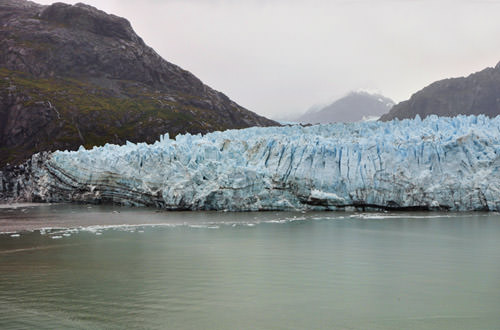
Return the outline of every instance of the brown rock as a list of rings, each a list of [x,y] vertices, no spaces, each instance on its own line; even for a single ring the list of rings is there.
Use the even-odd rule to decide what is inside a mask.
[[[8,162],[18,163],[39,151],[62,149],[77,149],[82,143],[87,147],[107,143],[142,142],[154,142],[160,135],[168,132],[172,136],[184,132],[205,133],[214,130],[255,126],[269,126],[278,124],[240,106],[221,93],[205,85],[191,73],[163,59],[136,34],[127,20],[83,4],[70,5],[61,3],[45,6],[23,0],[0,0],[0,168]]]

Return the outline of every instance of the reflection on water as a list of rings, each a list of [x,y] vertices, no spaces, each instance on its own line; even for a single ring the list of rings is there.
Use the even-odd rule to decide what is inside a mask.
[[[44,328],[120,329],[127,328],[216,329],[401,329],[406,328],[439,329],[496,329],[500,323],[500,216],[489,213],[456,214],[452,213],[279,213],[157,212],[153,210],[71,205],[45,205],[33,207],[0,208],[0,274],[0,329]]]

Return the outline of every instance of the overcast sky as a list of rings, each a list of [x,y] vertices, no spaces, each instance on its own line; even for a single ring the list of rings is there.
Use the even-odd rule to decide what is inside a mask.
[[[165,59],[193,73],[205,83],[227,95],[241,105],[260,114],[273,118],[281,118],[303,112],[312,105],[329,103],[351,91],[360,89],[378,92],[397,101],[408,99],[415,92],[432,82],[443,78],[467,75],[500,62],[500,0],[457,0],[451,1],[425,0],[220,0],[84,0],[65,3],[85,2],[110,13],[126,17],[139,35]],[[39,3],[50,4],[48,0],[34,0]]]

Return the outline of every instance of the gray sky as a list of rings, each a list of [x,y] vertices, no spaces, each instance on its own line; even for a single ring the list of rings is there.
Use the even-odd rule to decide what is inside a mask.
[[[282,118],[292,114],[301,113],[314,104],[325,104],[351,91],[360,89],[382,93],[398,102],[409,98],[413,93],[434,81],[448,77],[463,76],[500,62],[500,0],[441,0],[264,0],[79,0],[66,3],[85,2],[107,12],[126,17],[139,35],[165,59],[190,71],[211,87],[223,92],[244,107],[271,118]],[[49,5],[49,0],[34,0]]]

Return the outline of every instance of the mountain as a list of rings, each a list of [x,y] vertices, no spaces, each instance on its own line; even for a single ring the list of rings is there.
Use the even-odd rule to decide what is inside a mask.
[[[433,83],[423,89],[412,95],[410,99],[402,102],[394,106],[391,111],[380,118],[383,121],[387,121],[397,118],[401,119],[406,118],[413,118],[418,114],[422,119],[432,114],[440,116],[455,116],[460,114],[469,115],[476,115],[483,114],[492,117],[496,116],[500,114],[500,63],[494,68],[488,68],[465,77],[454,78],[441,80]]]
[[[84,4],[71,5],[60,3],[44,6],[26,0],[0,0],[0,168],[7,163],[18,163],[37,151],[75,149],[82,145],[89,147],[108,143],[124,144],[127,140],[135,142],[153,142],[166,132],[173,136],[182,133],[205,133],[210,131],[255,126],[266,126],[278,124],[240,106],[221,93],[204,84],[191,73],[163,59],[136,34],[127,20],[104,12]]]
[[[261,127],[210,133],[203,136],[180,135],[174,140],[164,137],[153,145],[144,144],[108,145],[98,148],[68,152],[39,153],[15,171],[0,172],[0,201],[26,201],[112,203],[140,206],[150,206],[172,210],[223,210],[240,211],[273,210],[340,210],[350,207],[389,210],[445,210],[462,211],[483,210],[500,211],[500,165],[498,153],[500,146],[500,116],[492,119],[485,116],[460,116],[452,118],[431,116],[423,120],[417,119],[400,121],[301,126]]]
[[[361,121],[364,119],[369,119],[374,117],[378,117],[387,112],[395,103],[390,99],[378,94],[372,94],[365,92],[352,92],[347,95],[327,106],[322,108],[313,108],[295,120],[302,123],[309,123],[313,124],[318,123],[351,122]]]

